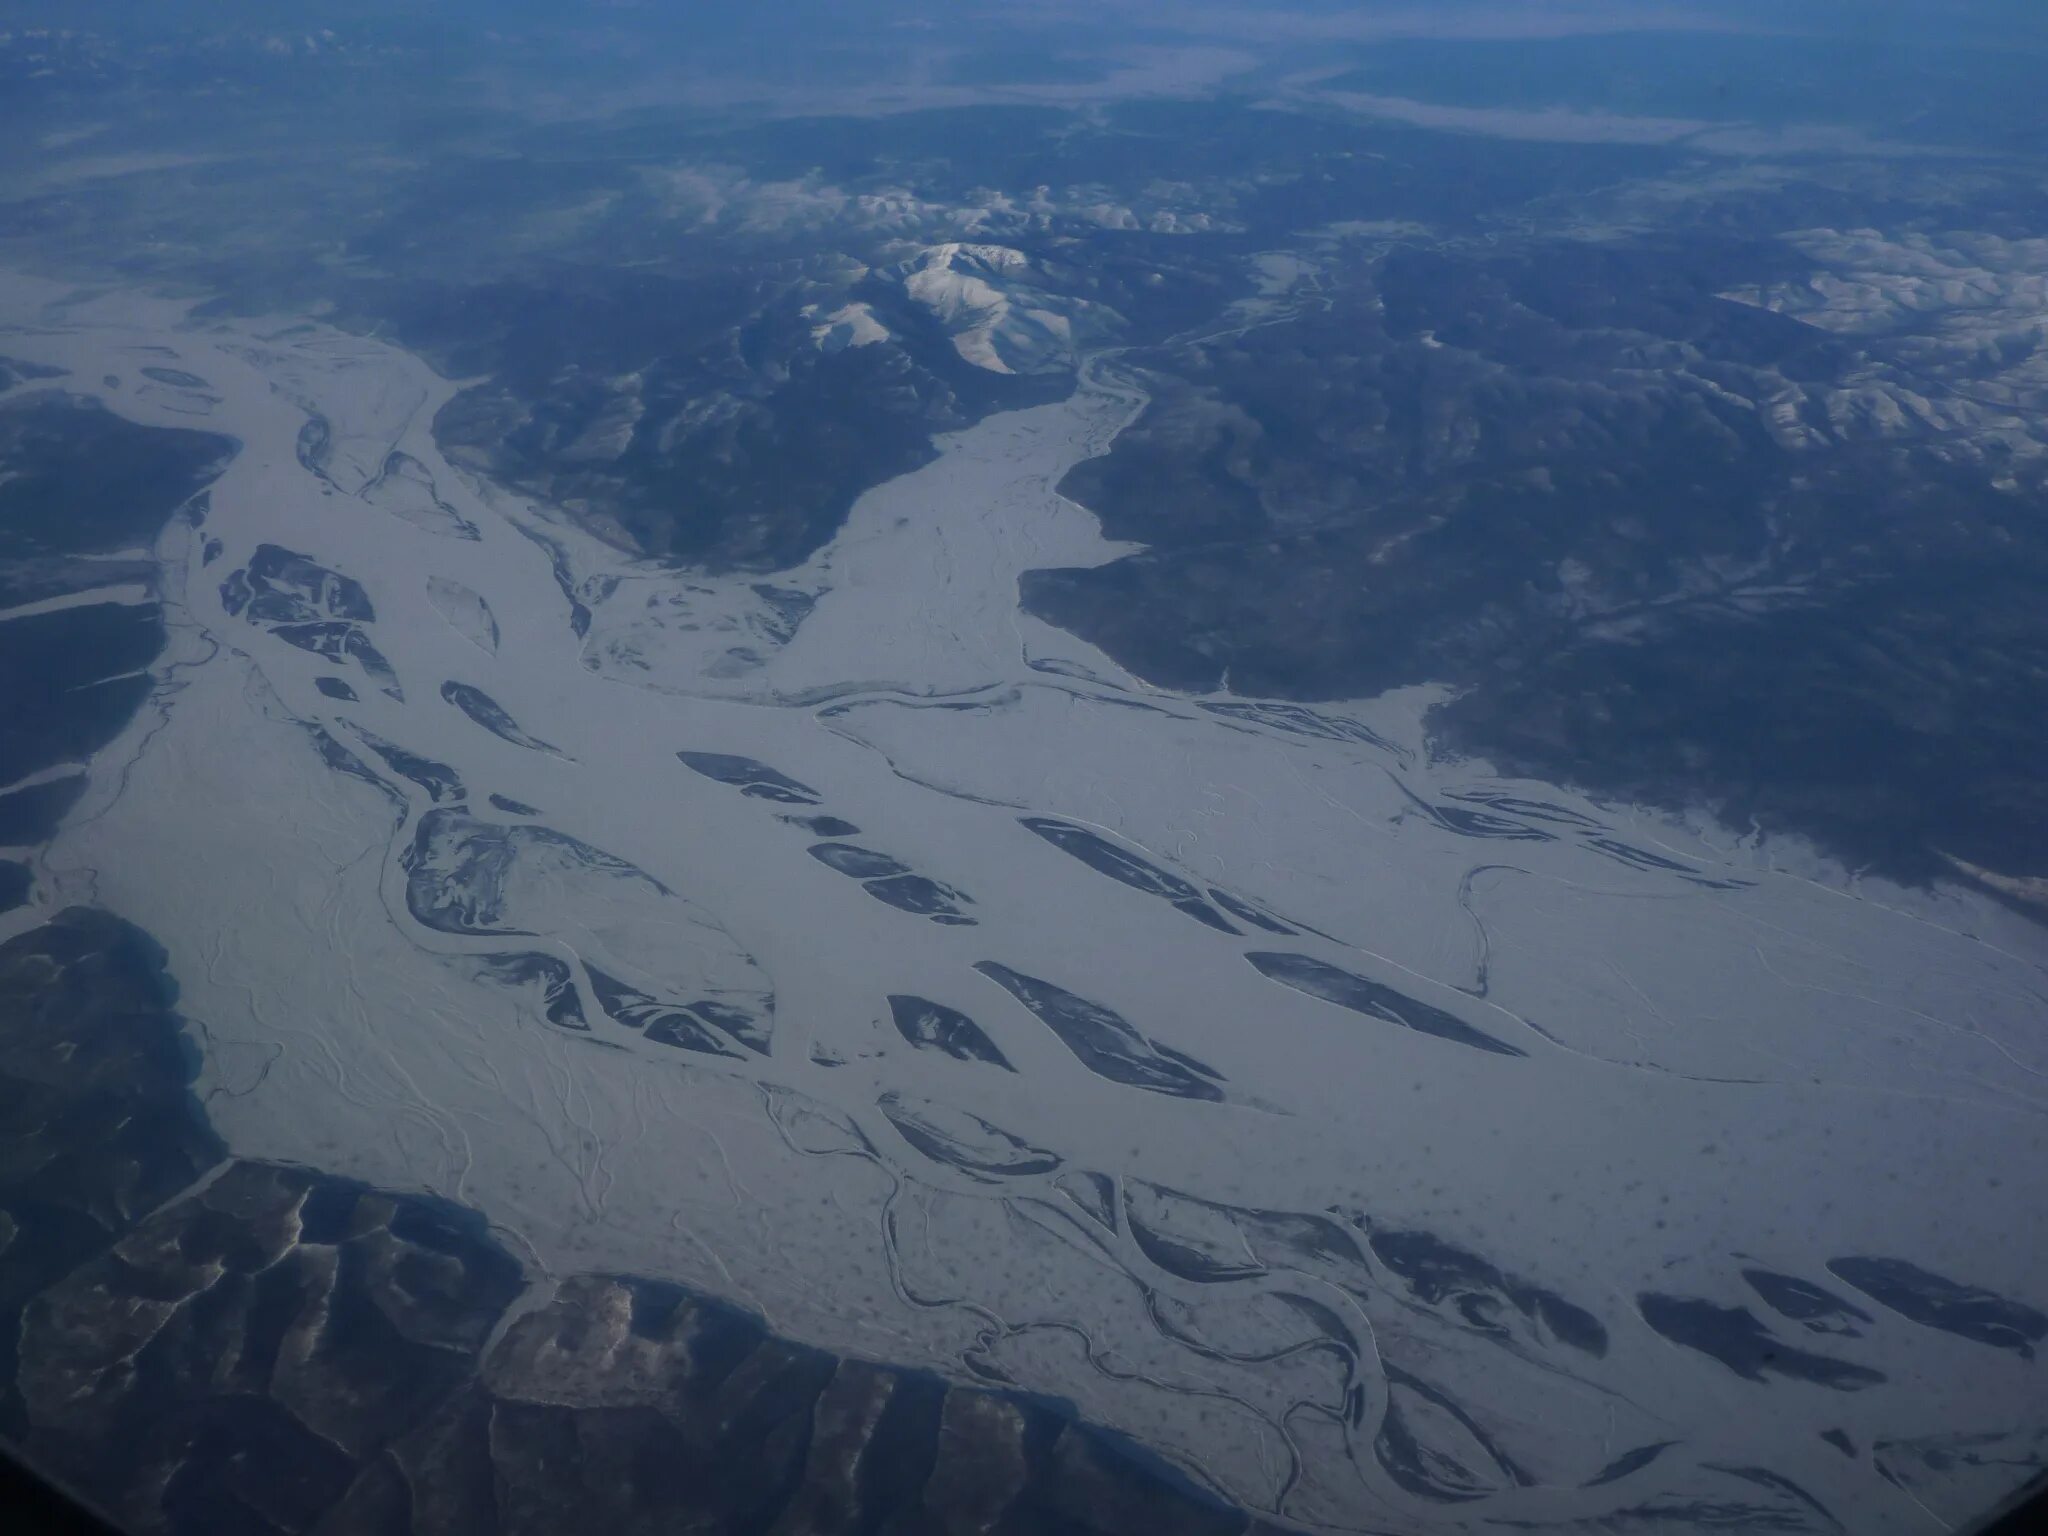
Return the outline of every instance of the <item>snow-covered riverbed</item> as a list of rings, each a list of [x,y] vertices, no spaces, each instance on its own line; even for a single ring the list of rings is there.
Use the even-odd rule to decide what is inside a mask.
[[[675,1278],[761,1310],[776,1328],[821,1345],[1065,1397],[1246,1504],[1313,1527],[1414,1529],[1724,1506],[1869,1532],[1971,1514],[2048,1453],[2032,1330],[2048,1239],[2048,947],[2037,928],[1977,896],[1858,885],[1810,856],[1430,758],[1425,692],[1328,707],[1157,692],[1016,606],[1020,571],[1112,558],[1092,519],[1052,489],[1143,403],[1112,357],[1093,360],[1075,397],[956,433],[931,465],[871,492],[810,566],[768,578],[701,578],[645,567],[441,458],[430,426],[456,387],[398,348],[304,323],[193,323],[176,303],[8,283],[6,352],[71,370],[54,381],[144,423],[207,426],[243,443],[197,527],[176,525],[160,547],[174,631],[156,699],[92,766],[93,785],[44,859],[44,905],[98,900],[162,942],[205,1056],[199,1088],[230,1147],[475,1205],[545,1277],[598,1269]]]

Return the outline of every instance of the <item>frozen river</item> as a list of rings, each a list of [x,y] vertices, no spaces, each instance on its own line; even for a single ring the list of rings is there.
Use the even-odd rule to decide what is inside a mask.
[[[758,1310],[778,1331],[834,1349],[1064,1398],[1242,1504],[1313,1529],[1443,1529],[1716,1509],[1859,1531],[1930,1529],[1982,1509],[2048,1455],[2038,1362],[2048,1233],[2048,948],[2038,927],[1975,895],[1861,883],[1804,851],[1434,759],[1423,731],[1430,691],[1325,707],[1158,691],[1017,607],[1018,574],[1119,553],[1055,486],[1143,404],[1112,356],[1093,358],[1069,402],[997,416],[944,440],[933,463],[870,492],[810,565],[771,577],[697,577],[640,564],[440,456],[431,423],[458,387],[398,348],[304,323],[198,323],[176,303],[16,283],[5,289],[6,348],[140,423],[205,426],[243,444],[202,510],[159,546],[173,635],[153,701],[92,766],[92,786],[43,860],[45,906],[103,903],[161,941],[204,1058],[198,1090],[231,1149],[473,1205],[527,1262],[538,1303],[555,1279],[594,1270],[671,1278]]]

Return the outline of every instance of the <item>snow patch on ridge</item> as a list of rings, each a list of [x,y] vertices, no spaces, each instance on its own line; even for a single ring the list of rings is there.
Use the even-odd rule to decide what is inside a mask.
[[[926,248],[892,274],[909,297],[928,309],[947,330],[962,360],[999,374],[1038,374],[1070,370],[1075,366],[1078,348],[1117,329],[1117,316],[1102,305],[1053,293],[1033,279],[1043,274],[1025,253],[1004,246],[947,242]]]

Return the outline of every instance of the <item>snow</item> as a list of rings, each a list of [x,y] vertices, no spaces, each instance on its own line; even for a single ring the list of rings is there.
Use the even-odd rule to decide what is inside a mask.
[[[926,248],[895,273],[907,294],[930,310],[949,331],[956,351],[966,362],[999,374],[1035,374],[1070,369],[1076,357],[1076,327],[1100,340],[1114,328],[1114,316],[1100,305],[1051,293],[1033,282],[1034,266],[1022,252],[1002,246],[948,242]]]
[[[1431,759],[1423,734],[1430,689],[1317,708],[1156,690],[1016,607],[1021,570],[1111,560],[1121,549],[1053,489],[1071,463],[1102,450],[1144,401],[1108,357],[1089,358],[1071,400],[998,416],[942,440],[935,461],[864,496],[830,546],[774,587],[637,566],[552,512],[452,469],[429,428],[454,386],[396,347],[306,324],[203,321],[172,302],[8,280],[0,296],[11,352],[95,380],[151,345],[208,383],[215,426],[242,442],[201,531],[173,524],[159,546],[172,635],[154,700],[91,767],[91,786],[44,859],[42,905],[0,918],[13,933],[55,904],[97,899],[163,943],[204,1060],[197,1088],[231,1148],[469,1202],[543,1275],[602,1269],[667,1277],[739,1300],[794,1337],[963,1377],[989,1367],[1126,1431],[1240,1501],[1322,1529],[1600,1519],[1654,1496],[1726,1500],[1725,1468],[1770,1468],[1861,1531],[1900,1525],[1905,1496],[1816,1437],[1838,1427],[1860,1446],[1978,1430],[2038,1458],[2039,1382],[2029,1361],[1886,1313],[1861,1339],[1812,1335],[1759,1304],[1743,1266],[1817,1278],[1839,1254],[1895,1255],[2036,1305],[2048,1227],[2041,930],[1959,887],[1918,893],[1853,878],[1804,851]],[[228,611],[220,585],[269,542],[362,584],[375,613],[362,627],[403,687],[341,704],[314,687],[333,664]],[[1043,365],[1065,334],[1029,317],[1018,252],[938,246],[905,279],[989,366]],[[1634,1301],[1645,1290],[1747,1307],[1786,1338],[1886,1375],[1859,1393],[1742,1376],[1651,1331]],[[1361,1246],[1364,1232],[1428,1232],[1600,1319],[1604,1354],[1499,1301],[1429,1300]],[[1151,1052],[1213,1074],[1213,1100],[1120,1082],[1000,976],[1035,977],[1126,1023]],[[1350,974],[1514,1047],[1513,1056],[1391,1022],[1275,980],[1246,957],[1283,952]],[[809,852],[822,814],[857,825],[846,840],[961,893],[968,925],[903,910]],[[1025,814],[1093,830],[1238,915],[1229,934],[1033,832]],[[902,994],[967,1014],[1015,1070],[914,1045],[890,1020]],[[588,1028],[556,1023],[505,957],[536,955],[574,980]],[[1375,1443],[1390,1422],[1479,1496],[1446,1504]],[[777,771],[772,795],[686,767],[677,752],[741,755]],[[331,424],[327,479],[298,457],[309,411]],[[518,730],[494,733],[443,693],[449,683],[487,698]],[[448,770],[461,786],[395,771],[376,741]],[[1674,1441],[1645,1471],[1594,1482],[1624,1451]],[[110,391],[111,409],[175,425],[170,405]],[[556,556],[595,617],[577,635]],[[645,1000],[600,1010],[601,975]],[[408,498],[379,501],[396,453]]]
[[[820,349],[829,353],[886,341],[892,339],[892,334],[867,304],[855,302],[843,306],[812,327],[813,339]]]

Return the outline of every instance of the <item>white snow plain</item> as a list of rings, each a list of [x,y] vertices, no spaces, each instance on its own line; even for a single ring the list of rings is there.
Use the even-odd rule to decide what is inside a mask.
[[[98,900],[162,942],[204,1060],[198,1090],[231,1149],[469,1203],[527,1260],[536,1290],[586,1269],[669,1277],[757,1308],[778,1331],[831,1348],[1064,1397],[1243,1505],[1311,1529],[1427,1531],[1641,1519],[1912,1532],[1980,1513],[2048,1455],[2048,1413],[2024,1318],[2048,1300],[2048,946],[2038,928],[1961,886],[1921,893],[1854,879],[1807,852],[1433,759],[1421,725],[1430,690],[1319,708],[1155,690],[1017,607],[1018,573],[1118,553],[1054,486],[1143,404],[1110,356],[1087,361],[1071,401],[998,416],[943,440],[934,463],[870,492],[814,561],[771,578],[693,576],[631,561],[542,507],[450,468],[430,428],[455,386],[397,347],[308,323],[201,320],[177,302],[10,279],[0,294],[7,352],[71,372],[26,386],[86,392],[135,421],[228,432],[242,444],[196,525],[174,523],[158,548],[172,636],[151,705],[91,765],[91,787],[41,861],[39,903],[0,919],[7,934],[74,900]],[[1828,1268],[1854,1256],[1900,1259],[1983,1292],[1885,1304]],[[203,389],[136,388],[144,360],[198,376]]]

